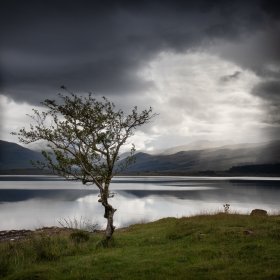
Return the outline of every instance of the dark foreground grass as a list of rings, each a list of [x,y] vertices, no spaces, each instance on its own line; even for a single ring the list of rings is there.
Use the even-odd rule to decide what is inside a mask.
[[[152,223],[137,225],[115,232],[114,240],[107,249],[101,245],[102,235],[94,234],[88,238],[82,233],[72,237],[64,235],[54,237],[38,236],[26,241],[0,244],[0,278],[17,280],[48,279],[201,279],[280,279],[280,216],[258,217],[239,215],[219,214],[215,215],[206,215],[180,219],[170,218],[163,219]]]

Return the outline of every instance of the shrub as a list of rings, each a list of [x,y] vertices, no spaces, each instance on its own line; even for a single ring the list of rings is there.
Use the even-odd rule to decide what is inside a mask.
[[[60,250],[59,246],[55,243],[56,242],[49,237],[45,237],[44,235],[44,237],[32,239],[32,246],[35,253],[36,260],[41,261],[50,261],[57,260],[60,256]]]
[[[224,209],[224,213],[228,214],[229,212],[230,206],[231,205],[227,203],[223,205]]]
[[[65,218],[58,221],[61,227],[71,229],[86,231],[91,232],[95,232],[98,228],[98,224],[96,223],[94,223],[88,219],[84,218],[82,216],[78,219],[75,217],[71,219],[72,218]]]
[[[76,243],[80,243],[85,242],[89,240],[89,233],[84,231],[78,230],[73,232],[70,235],[70,239]]]

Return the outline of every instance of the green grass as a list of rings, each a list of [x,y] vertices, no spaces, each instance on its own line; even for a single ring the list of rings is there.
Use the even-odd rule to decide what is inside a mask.
[[[123,230],[116,231],[113,242],[106,248],[100,245],[102,235],[94,234],[88,237],[79,233],[73,236],[65,235],[50,237],[42,236],[19,242],[0,244],[0,278],[13,280],[52,279],[161,279],[280,279],[280,216],[256,217],[233,214],[219,214],[215,215],[205,215],[179,219],[167,218],[152,223],[135,225]],[[244,230],[251,230],[253,234],[245,234]]]

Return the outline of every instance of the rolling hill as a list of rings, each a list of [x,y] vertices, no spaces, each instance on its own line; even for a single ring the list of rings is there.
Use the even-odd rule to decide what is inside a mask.
[[[15,143],[9,142],[4,141],[0,140],[0,170],[17,169],[26,169],[33,168],[33,167],[30,161],[42,160],[42,155],[38,152],[25,148]]]
[[[204,171],[224,171],[236,166],[275,164],[280,162],[280,141],[273,141],[273,142],[254,144],[244,144],[232,145],[215,148],[197,150],[183,151],[172,154],[166,154],[152,155],[144,153],[138,153],[136,156],[136,162],[127,169],[126,173],[147,173],[151,172],[160,173],[188,173]]]
[[[183,175],[200,173],[212,171],[217,172],[221,172],[225,171],[243,173],[252,173],[261,174],[261,170],[272,170],[276,174],[280,173],[279,167],[280,159],[280,140],[271,142],[255,144],[249,144],[227,145],[220,147],[182,151],[170,154],[170,151],[179,149],[176,147],[168,150],[168,153],[164,152],[161,154],[151,154],[140,152],[136,154],[136,162],[125,171],[126,175],[137,174],[181,174]],[[13,170],[19,174],[23,174],[29,169],[28,173],[33,172],[32,166],[30,161],[43,160],[40,153],[23,147],[17,144],[0,140],[0,171],[7,170]]]

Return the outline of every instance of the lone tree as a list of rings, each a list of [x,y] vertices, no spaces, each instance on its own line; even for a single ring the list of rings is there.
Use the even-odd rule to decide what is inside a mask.
[[[107,240],[111,239],[115,228],[113,224],[113,218],[116,211],[108,201],[110,196],[110,184],[113,177],[119,170],[130,163],[135,150],[133,144],[131,150],[131,154],[122,165],[116,164],[119,158],[120,149],[133,134],[136,128],[148,122],[154,115],[151,107],[139,113],[136,106],[127,116],[122,110],[116,109],[115,105],[104,97],[101,101],[96,100],[91,94],[85,97],[76,95],[70,91],[68,95],[59,94],[61,102],[47,99],[41,104],[48,109],[43,112],[33,109],[33,115],[30,116],[33,120],[29,130],[23,128],[13,134],[19,137],[20,142],[27,144],[41,140],[46,140],[48,149],[42,151],[45,161],[43,162],[36,162],[36,165],[42,168],[49,168],[56,174],[62,176],[67,179],[80,181],[84,184],[93,184],[99,189],[100,197],[98,201],[104,206],[105,210],[104,218],[108,219],[105,234]]]

